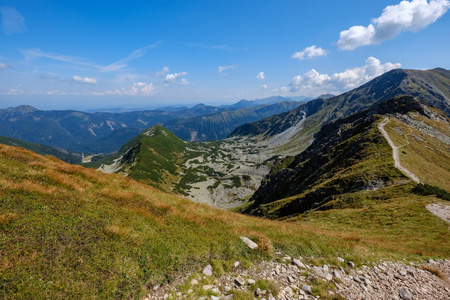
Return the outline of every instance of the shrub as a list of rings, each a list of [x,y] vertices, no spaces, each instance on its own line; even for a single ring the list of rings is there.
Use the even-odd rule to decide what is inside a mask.
[[[427,195],[437,195],[435,196],[444,200],[450,201],[450,193],[436,186],[434,186],[427,184],[422,184],[420,183],[415,186],[412,191],[413,192],[417,194],[426,196]]]

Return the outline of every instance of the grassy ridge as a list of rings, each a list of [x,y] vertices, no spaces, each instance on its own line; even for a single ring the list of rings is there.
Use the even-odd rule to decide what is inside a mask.
[[[269,256],[273,250],[280,250],[292,255],[314,255],[332,263],[337,255],[351,259],[357,263],[381,258],[396,259],[419,259],[429,257],[448,257],[450,250],[447,223],[428,212],[423,205],[429,201],[436,201],[434,197],[415,196],[406,198],[400,194],[409,192],[384,191],[384,197],[365,200],[365,207],[337,209],[309,214],[312,220],[299,220],[288,222],[270,221],[219,210],[158,191],[148,186],[114,174],[105,174],[79,166],[69,165],[50,157],[43,157],[22,149],[0,144],[0,298],[19,299],[52,298],[78,299],[83,298],[140,298],[152,285],[168,282],[189,270],[198,270],[207,263],[222,264],[236,260],[250,261],[260,256]],[[239,238],[242,234],[258,242],[261,250],[252,253]],[[408,239],[408,243],[396,243],[399,233]],[[356,218],[367,223],[356,227]],[[340,213],[339,218],[333,220],[333,212]],[[376,207],[381,202],[389,210]],[[375,224],[373,231],[368,229]]]

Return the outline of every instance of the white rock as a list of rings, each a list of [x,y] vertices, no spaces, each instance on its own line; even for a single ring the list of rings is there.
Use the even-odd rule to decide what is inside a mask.
[[[207,265],[203,270],[203,274],[207,276],[212,276],[213,272],[212,274],[212,270],[213,270],[211,265]]]
[[[342,263],[346,261],[342,258],[340,257],[337,257],[337,261],[342,262]]]
[[[234,263],[234,267],[237,268],[240,264],[240,262],[239,261],[235,261]]]
[[[254,242],[248,238],[246,237],[240,236],[242,237],[240,237],[242,241],[246,244],[247,244],[248,247],[253,250],[258,248],[258,245]]]
[[[220,297],[211,295],[211,300],[220,300]]]
[[[198,285],[198,280],[194,279],[191,280],[191,285]]]
[[[211,290],[215,287],[212,285],[205,285],[201,288],[205,291]]]
[[[311,286],[305,284],[302,286],[302,290],[309,293],[313,293],[312,292]]]
[[[298,259],[295,259],[295,257],[292,261],[293,264],[298,267],[301,268],[305,269],[306,268],[304,264]]]
[[[252,279],[248,279],[247,282],[249,285],[253,285],[257,282],[256,281]]]

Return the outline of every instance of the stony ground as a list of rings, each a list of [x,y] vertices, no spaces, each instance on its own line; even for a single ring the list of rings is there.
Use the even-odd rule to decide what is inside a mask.
[[[278,299],[282,300],[305,299],[393,299],[399,300],[420,299],[450,299],[450,260],[430,260],[424,263],[402,262],[387,262],[383,261],[370,265],[364,265],[356,269],[353,262],[337,257],[334,263],[327,265],[316,266],[318,260],[311,257],[301,257],[293,258],[277,253],[276,258],[270,261],[264,260],[248,268],[244,268],[239,262],[235,262],[230,271],[219,275],[215,269],[210,265],[204,267],[202,274],[189,274],[174,286],[155,287],[144,299],[199,299],[203,300],[236,299],[260,299],[271,300]]]

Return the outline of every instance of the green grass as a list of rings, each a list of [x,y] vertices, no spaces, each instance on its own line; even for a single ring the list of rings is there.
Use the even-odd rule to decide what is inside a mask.
[[[288,222],[271,221],[220,210],[158,191],[146,185],[115,174],[103,174],[97,171],[67,164],[50,157],[43,157],[21,149],[0,145],[0,298],[11,299],[63,298],[67,299],[96,298],[120,299],[139,298],[157,284],[172,282],[187,272],[199,272],[208,263],[215,265],[219,273],[226,271],[231,262],[238,260],[244,265],[270,256],[275,251],[282,251],[290,255],[314,256],[333,263],[337,255],[358,263],[380,259],[405,259],[421,260],[432,257],[448,258],[450,247],[448,243],[448,224],[427,211],[424,205],[436,199],[432,196],[425,197],[411,194],[406,191],[380,191],[377,197],[366,197],[361,208],[330,209],[311,213]],[[259,244],[259,250],[251,251],[238,237],[245,235]]]

